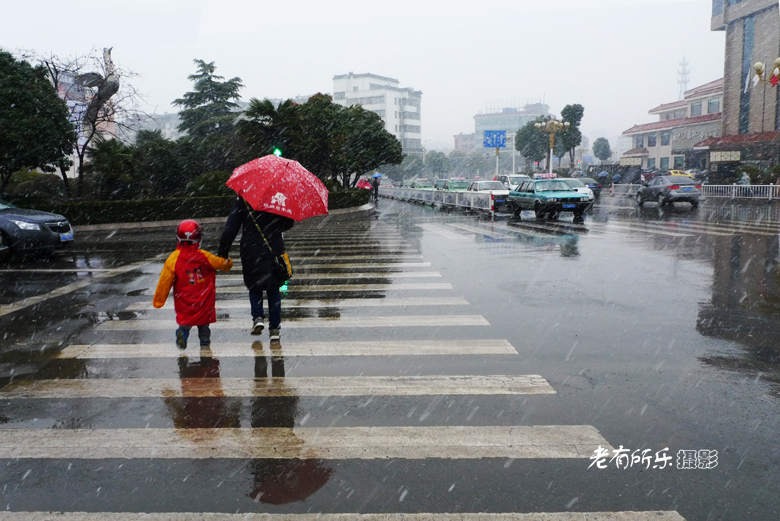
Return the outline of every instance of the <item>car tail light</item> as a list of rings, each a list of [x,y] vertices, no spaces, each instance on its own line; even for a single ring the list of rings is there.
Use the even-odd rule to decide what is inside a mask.
[[[600,184],[595,185],[599,188],[602,188],[602,185]]]
[[[695,188],[697,189],[701,189],[702,187],[702,185],[696,185]]]
[[[668,189],[672,190],[676,190],[680,189],[680,186],[678,185],[672,185],[668,187],[670,188]]]

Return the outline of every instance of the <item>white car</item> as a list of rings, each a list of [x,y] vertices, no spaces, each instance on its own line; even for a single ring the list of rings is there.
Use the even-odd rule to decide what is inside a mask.
[[[509,192],[501,182],[497,181],[484,181],[478,180],[476,181],[472,181],[466,191],[467,192],[492,193],[496,209],[506,206],[507,197]]]
[[[574,189],[578,192],[582,194],[586,194],[588,196],[588,200],[592,203],[595,199],[595,196],[592,190],[578,179],[570,178],[559,178],[557,179],[567,183],[570,187]]]
[[[514,174],[512,175],[499,175],[497,179],[503,184],[506,189],[510,190],[514,190],[517,186],[526,181],[530,181],[532,179],[528,176],[519,174]]]

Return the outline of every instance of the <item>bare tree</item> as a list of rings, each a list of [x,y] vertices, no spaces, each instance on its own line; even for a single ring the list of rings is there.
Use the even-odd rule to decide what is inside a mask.
[[[97,137],[112,138],[119,138],[137,129],[139,121],[147,115],[139,109],[143,97],[128,80],[139,76],[131,71],[116,67],[111,56],[112,48],[104,48],[100,55],[94,48],[89,54],[73,57],[61,58],[53,54],[37,59],[47,69],[50,80],[59,94],[66,102],[70,113],[69,118],[76,128],[78,138],[74,151],[77,158],[78,187],[77,194],[83,196],[84,165],[90,149]],[[66,172],[69,166],[65,161],[58,165],[69,197],[71,192]]]

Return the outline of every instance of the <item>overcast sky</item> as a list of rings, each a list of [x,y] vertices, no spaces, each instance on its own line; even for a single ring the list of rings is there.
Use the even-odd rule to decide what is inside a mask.
[[[607,136],[615,147],[617,137],[632,125],[655,120],[646,112],[658,104],[678,100],[677,68],[684,54],[692,67],[689,89],[723,76],[724,32],[710,32],[711,0],[487,0],[482,2],[458,0],[319,1],[217,0],[32,0],[25,2],[0,0],[0,48],[12,51],[22,49],[64,56],[87,53],[91,49],[114,46],[113,57],[118,64],[141,75],[133,82],[144,94],[152,112],[172,112],[171,102],[192,87],[186,76],[194,72],[193,58],[216,62],[218,74],[244,80],[243,98],[281,98],[318,92],[332,93],[332,77],[337,74],[369,72],[398,79],[402,86],[423,91],[422,132],[429,148],[452,148],[453,134],[474,132],[474,116],[494,100],[543,98],[556,114],[568,103],[579,103],[586,107],[582,130],[591,139]]]

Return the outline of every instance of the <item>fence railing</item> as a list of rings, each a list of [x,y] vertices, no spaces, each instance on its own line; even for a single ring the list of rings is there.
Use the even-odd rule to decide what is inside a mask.
[[[400,188],[393,188],[380,186],[379,191],[380,196],[399,200],[417,202],[424,204],[437,205],[441,207],[459,207],[467,209],[491,212],[494,210],[491,194],[487,193],[456,192],[433,190],[427,190]]]
[[[761,200],[759,199],[771,200],[780,199],[780,186],[776,185],[705,185],[702,185],[702,192],[705,198],[749,199]],[[609,190],[610,195],[614,197],[634,197],[642,185],[636,184],[617,184],[611,186]]]

